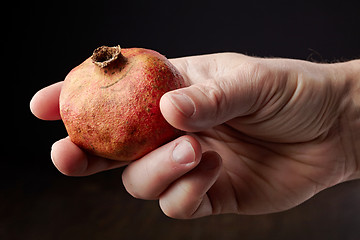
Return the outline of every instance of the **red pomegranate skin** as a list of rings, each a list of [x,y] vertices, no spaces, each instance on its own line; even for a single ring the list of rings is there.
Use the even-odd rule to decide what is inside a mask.
[[[61,117],[71,140],[81,148],[92,154],[114,160],[127,161],[135,160],[167,142],[181,135],[183,133],[167,123],[160,112],[159,103],[161,96],[168,91],[184,87],[184,79],[174,66],[162,55],[155,51],[139,48],[130,48],[122,49],[119,58],[102,68],[98,66],[89,58],[70,72],[64,81],[59,100]]]

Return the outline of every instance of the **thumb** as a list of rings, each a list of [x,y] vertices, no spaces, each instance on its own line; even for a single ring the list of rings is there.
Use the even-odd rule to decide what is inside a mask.
[[[173,126],[184,131],[193,132],[204,130],[223,123],[246,112],[249,108],[251,106],[249,98],[246,97],[249,91],[247,91],[248,87],[240,88],[241,82],[233,83],[229,81],[221,81],[209,80],[204,83],[195,84],[185,88],[183,88],[169,92],[163,95],[160,102],[160,108],[163,115],[168,122]]]

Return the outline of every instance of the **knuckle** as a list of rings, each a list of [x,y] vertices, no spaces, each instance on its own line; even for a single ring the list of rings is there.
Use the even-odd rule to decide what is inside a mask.
[[[174,189],[170,190],[166,195],[160,196],[159,203],[161,209],[166,216],[177,219],[189,219],[193,218],[193,215],[196,209],[197,204],[198,200],[195,196],[197,195],[195,189],[191,185],[185,184],[180,184]]]
[[[164,181],[164,178],[161,173],[155,171],[154,169],[160,169],[158,161],[144,161],[145,164],[134,166],[130,166],[123,172],[122,179],[123,184],[127,192],[136,199],[153,200],[158,199],[159,195],[162,190],[162,185]]]
[[[263,102],[266,101],[266,97],[268,96],[269,89],[273,88],[274,84],[272,78],[273,74],[270,68],[263,59],[251,58],[252,59],[241,64],[238,68],[236,79],[237,79],[243,83],[239,85],[243,88],[241,92],[244,96],[241,98],[243,101],[242,105],[243,107],[242,111],[242,115],[249,115],[257,112]]]
[[[167,201],[160,201],[160,207],[164,214],[169,217],[171,218],[178,219],[190,219],[192,218],[192,214],[187,214],[185,210],[184,212],[184,209],[179,209],[181,208],[174,207],[174,205],[166,202]]]
[[[227,88],[226,84],[222,81],[211,81],[211,82],[197,86],[196,87],[198,91],[198,95],[203,96],[207,103],[206,102],[206,107],[205,107],[201,109],[205,110],[198,114],[204,115],[203,114],[207,116],[201,116],[207,118],[216,119],[221,115],[221,111],[225,108],[227,107],[227,97],[225,93],[225,89]]]
[[[136,192],[136,187],[129,181],[128,180],[128,179],[123,177],[123,184],[125,188],[125,189],[131,196],[135,198],[140,199],[142,198],[140,193],[137,190]]]
[[[145,194],[143,190],[144,188],[137,185],[139,185],[136,180],[134,182],[133,176],[129,174],[125,171],[122,176],[122,179],[123,185],[126,191],[133,197],[137,199],[147,199],[146,192]]]

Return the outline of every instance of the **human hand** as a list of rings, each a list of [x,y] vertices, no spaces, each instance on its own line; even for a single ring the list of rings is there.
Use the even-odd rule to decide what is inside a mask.
[[[161,100],[161,109],[164,116],[170,124],[189,133],[157,149],[126,167],[123,174],[123,182],[129,193],[138,198],[147,199],[159,199],[162,210],[169,216],[179,218],[189,218],[224,213],[258,214],[284,210],[297,205],[322,190],[341,182],[359,177],[359,137],[356,111],[359,106],[355,95],[359,88],[354,78],[359,76],[359,61],[340,64],[325,65],[286,59],[267,59],[253,58],[238,54],[225,53],[177,59],[172,60],[190,86],[165,94]],[[87,155],[67,138],[54,144],[52,151],[52,159],[59,170],[68,175],[86,175],[127,164]],[[61,87],[61,82],[40,91],[34,98],[31,104],[33,113],[43,119],[53,120],[60,118],[58,111],[58,98]]]

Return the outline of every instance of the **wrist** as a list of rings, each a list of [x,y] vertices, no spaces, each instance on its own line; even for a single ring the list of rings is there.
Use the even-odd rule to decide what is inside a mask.
[[[352,121],[354,122],[353,127],[355,138],[354,142],[357,153],[356,158],[357,156],[357,168],[354,174],[353,179],[360,179],[360,113],[360,63],[360,59],[353,61],[349,62],[349,63],[351,70],[351,75],[350,77],[353,83],[352,97],[353,113],[352,115],[354,120]]]
[[[347,62],[335,64],[333,69],[337,72],[334,73],[336,85],[334,86],[340,89],[344,89],[343,102],[342,101],[340,120],[340,135],[342,146],[344,153],[344,158],[346,162],[346,175],[344,180],[360,179],[360,59]]]

